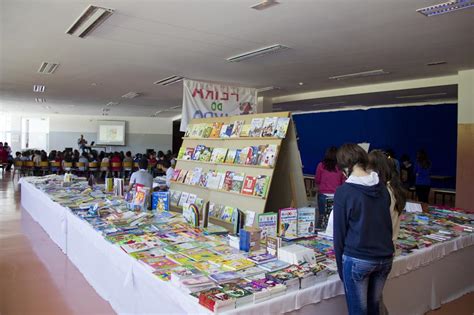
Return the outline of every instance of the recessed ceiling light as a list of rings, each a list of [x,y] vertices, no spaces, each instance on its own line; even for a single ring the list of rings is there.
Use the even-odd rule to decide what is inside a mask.
[[[446,64],[448,63],[445,61],[435,61],[433,62],[428,63],[425,65],[430,66],[434,66]]]
[[[285,50],[289,49],[289,47],[279,44],[274,45],[247,52],[230,57],[226,59],[227,61],[232,62],[238,62],[257,57],[269,54],[273,54]]]
[[[375,76],[390,74],[390,73],[385,71],[382,69],[376,69],[378,70],[373,70],[362,72],[348,74],[340,75],[329,77],[330,80],[340,80],[351,79],[368,77]]]
[[[57,69],[59,65],[59,63],[49,62],[43,61],[45,62],[42,62],[37,72],[43,74],[53,74]]]
[[[299,82],[298,85],[303,86],[304,84],[304,82]]]
[[[127,94],[120,96],[123,98],[132,99],[140,95],[140,93],[134,92],[128,92]]]
[[[119,104],[118,102],[109,102],[105,105],[109,107],[111,106],[115,106]]]
[[[440,96],[447,95],[447,93],[445,92],[440,92],[438,93],[420,94],[416,95],[412,95],[396,96],[395,98],[399,99],[403,99],[420,98],[431,97],[436,96]]]
[[[263,10],[279,4],[281,4],[280,3],[274,0],[265,0],[261,2],[250,7],[251,8],[257,10]]]
[[[165,86],[170,85],[179,82],[183,80],[183,77],[175,75],[174,75],[162,79],[155,82],[152,84]]]
[[[460,10],[469,8],[474,6],[474,0],[454,0],[450,1],[431,6],[418,9],[416,11],[428,17],[430,17],[450,13]]]
[[[45,90],[45,86],[43,85],[34,85],[33,87],[33,91],[36,92],[43,93]]]
[[[89,5],[86,9],[71,26],[66,32],[67,34],[83,38],[90,33],[101,24],[114,13],[114,10],[106,8]]]
[[[44,98],[35,98],[35,101],[38,103],[45,103],[46,101],[46,99]]]

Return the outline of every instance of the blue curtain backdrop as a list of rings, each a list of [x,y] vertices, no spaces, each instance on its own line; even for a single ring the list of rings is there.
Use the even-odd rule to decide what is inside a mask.
[[[378,108],[366,110],[347,110],[332,112],[325,112],[302,114],[297,114],[293,116],[299,138],[298,142],[305,174],[314,174],[317,164],[323,159],[326,148],[333,145],[338,146],[350,142],[357,143],[370,142],[370,149],[393,149],[398,160],[402,154],[408,154],[414,162],[417,150],[423,148],[427,151],[432,161],[432,175],[456,176],[457,124],[457,104],[436,105]],[[438,186],[453,186],[453,180],[448,183],[438,183]]]

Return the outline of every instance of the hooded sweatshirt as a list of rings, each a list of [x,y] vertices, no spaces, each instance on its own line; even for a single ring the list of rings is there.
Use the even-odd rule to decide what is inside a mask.
[[[334,247],[339,276],[343,281],[342,262],[342,255],[344,254],[348,256],[365,260],[376,260],[389,258],[393,256],[394,250],[392,239],[392,225],[390,211],[390,196],[387,189],[379,180],[377,173],[371,171],[370,175],[361,177],[354,176],[350,176],[345,183],[336,190],[334,201]]]

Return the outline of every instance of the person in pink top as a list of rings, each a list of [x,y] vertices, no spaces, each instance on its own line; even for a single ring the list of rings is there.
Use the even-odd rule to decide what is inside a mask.
[[[336,156],[337,148],[333,146],[327,149],[323,161],[318,164],[316,169],[315,182],[318,188],[318,206],[320,215],[324,215],[326,206],[326,201],[328,197],[333,197],[337,187],[343,184],[345,180],[345,177],[342,172],[338,169]]]

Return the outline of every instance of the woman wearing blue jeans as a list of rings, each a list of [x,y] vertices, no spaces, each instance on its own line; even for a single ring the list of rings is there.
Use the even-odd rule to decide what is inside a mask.
[[[349,314],[379,314],[379,305],[384,285],[392,266],[394,249],[392,239],[392,224],[390,212],[390,195],[385,185],[379,181],[377,173],[367,171],[368,155],[362,148],[355,144],[345,144],[337,151],[337,158],[338,164],[348,177],[345,183],[336,190],[334,201],[334,246],[339,275],[344,285]]]

